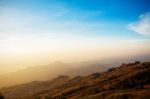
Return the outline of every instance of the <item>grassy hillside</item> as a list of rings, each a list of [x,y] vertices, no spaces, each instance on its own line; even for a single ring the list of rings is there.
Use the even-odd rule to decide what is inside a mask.
[[[115,68],[111,68],[108,70],[102,73],[98,72],[85,76],[77,76],[72,78],[67,76],[60,76],[52,80],[42,82],[36,81],[38,82],[32,82],[27,84],[10,87],[1,89],[1,91],[5,96],[7,99],[11,99],[12,97],[16,99],[20,97],[20,99],[149,99],[150,97],[150,62],[145,62],[141,63],[137,61],[133,63],[123,64],[120,66]]]

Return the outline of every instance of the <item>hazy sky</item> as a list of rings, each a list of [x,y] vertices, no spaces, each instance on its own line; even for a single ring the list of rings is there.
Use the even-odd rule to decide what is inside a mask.
[[[94,59],[101,59],[106,57],[110,57],[122,55],[128,56],[129,55],[143,55],[150,54],[150,0],[85,0],[0,0],[0,68],[0,72],[4,72],[18,69],[30,66],[38,65],[43,64],[47,64],[54,61],[62,61],[67,62],[82,61]]]

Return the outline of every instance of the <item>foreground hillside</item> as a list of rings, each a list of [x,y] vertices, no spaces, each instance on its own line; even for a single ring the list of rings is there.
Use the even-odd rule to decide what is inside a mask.
[[[136,63],[122,64],[121,66],[107,70],[106,72],[100,73],[99,72],[91,74],[87,76],[78,76],[73,78],[66,76],[60,76],[52,80],[41,82],[37,81],[26,84],[10,87],[1,89],[1,91],[5,96],[8,99],[59,99],[150,99],[150,62],[144,62],[142,63],[138,62],[134,62]]]

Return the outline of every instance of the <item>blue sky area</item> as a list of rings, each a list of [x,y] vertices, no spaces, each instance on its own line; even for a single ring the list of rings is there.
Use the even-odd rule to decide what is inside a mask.
[[[147,32],[142,34],[143,30],[138,30],[138,29],[140,25],[139,24],[145,17],[147,17],[149,22],[150,17],[149,13],[150,9],[150,0],[1,0],[1,7],[2,15],[9,15],[9,18],[10,16],[14,22],[15,18],[19,17],[18,21],[22,22],[23,18],[27,19],[27,22],[19,23],[20,24],[26,27],[25,29],[26,31],[36,35],[37,34],[42,34],[46,32],[49,35],[54,34],[58,35],[60,34],[69,35],[88,36],[95,36],[125,38],[141,38],[149,36],[149,29],[145,31]],[[7,30],[3,29],[3,32],[9,32],[7,28]],[[10,31],[12,31],[17,32],[17,31],[11,28]],[[144,17],[142,18],[138,18],[143,15]],[[30,21],[30,17],[34,19]],[[35,19],[32,17],[36,17]],[[17,27],[18,28],[21,26]]]
[[[95,60],[118,57],[141,56],[141,55],[147,57],[150,53],[150,0],[0,0],[0,63],[1,69],[0,73],[8,72],[13,71],[30,66],[34,66],[42,64],[48,64],[55,61],[72,62],[78,62],[91,60]]]

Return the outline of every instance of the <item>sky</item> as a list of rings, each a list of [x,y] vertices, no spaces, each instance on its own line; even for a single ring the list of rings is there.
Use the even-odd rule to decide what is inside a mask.
[[[47,64],[51,62],[58,61],[70,62],[91,60],[96,59],[101,59],[111,57],[121,56],[136,55],[146,55],[150,54],[149,49],[150,51],[150,0],[85,0],[0,0],[0,60],[1,72],[5,73],[11,71],[36,65]]]

